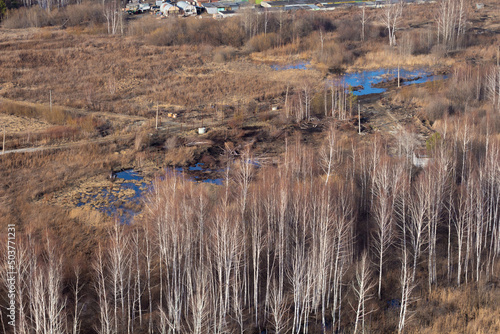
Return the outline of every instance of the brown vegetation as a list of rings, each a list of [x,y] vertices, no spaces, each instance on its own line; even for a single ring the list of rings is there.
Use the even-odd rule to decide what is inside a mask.
[[[296,333],[344,332],[409,333],[491,333],[499,331],[497,299],[499,294],[500,208],[500,71],[492,20],[499,15],[497,3],[483,21],[481,13],[467,7],[468,30],[461,29],[463,14],[453,18],[451,37],[433,34],[436,5],[404,7],[399,23],[386,28],[381,10],[366,10],[365,34],[360,33],[362,11],[354,7],[327,13],[273,13],[262,17],[251,12],[226,20],[139,17],[124,21],[123,29],[110,36],[101,4],[84,4],[48,11],[32,8],[9,12],[0,31],[0,87],[2,119],[30,119],[41,127],[5,134],[8,148],[54,144],[54,149],[0,155],[0,241],[5,246],[7,224],[16,224],[17,331],[66,333],[243,332]],[[112,172],[133,167],[141,170],[154,185],[142,204],[142,213],[125,225],[87,206],[75,207],[81,196],[92,197],[92,189],[113,188]],[[344,70],[385,67],[425,67],[448,74],[448,80],[398,88],[396,82],[385,83],[388,93],[357,98],[339,76]],[[224,176],[223,186],[197,184],[165,167],[190,166],[200,161]],[[267,62],[288,64],[299,60],[311,61],[310,69],[273,71]],[[0,286],[0,306],[7,305],[5,285]],[[197,134],[197,127],[207,127],[207,134]]]

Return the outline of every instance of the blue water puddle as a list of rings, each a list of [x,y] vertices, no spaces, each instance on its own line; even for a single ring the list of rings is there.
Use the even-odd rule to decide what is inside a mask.
[[[261,165],[257,160],[253,160],[249,159],[245,161],[247,164],[251,164],[255,166],[256,168],[260,168],[261,166]]]
[[[200,172],[213,174],[214,173],[220,173],[224,171],[224,169],[216,170],[204,167],[204,163],[198,163],[194,166],[191,166],[186,168],[180,167],[178,167],[174,169],[177,173],[186,175],[186,171],[200,171]],[[201,178],[200,176],[196,175],[192,177],[187,177],[187,179],[192,181],[195,182],[208,183],[218,185],[223,185],[223,179],[221,178]]]
[[[302,61],[304,62],[299,62],[292,64],[281,65],[277,64],[270,65],[271,68],[278,71],[294,69],[307,70],[310,63],[309,61]]]
[[[343,76],[341,80],[346,84],[344,85],[359,88],[353,92],[354,95],[361,96],[371,94],[383,93],[388,89],[384,88],[374,87],[374,85],[397,78],[398,72],[398,68],[392,69],[382,69],[370,71],[357,72],[353,73],[348,73]],[[447,79],[447,75],[434,75],[432,71],[424,69],[410,70],[400,69],[400,78],[403,79],[402,85],[407,85],[423,83],[431,81]]]
[[[125,170],[115,174],[117,182],[116,181],[108,187],[97,189],[97,193],[86,196],[84,195],[76,205],[78,207],[85,205],[90,205],[97,210],[109,216],[116,217],[120,223],[129,223],[132,217],[139,212],[134,208],[141,208],[142,198],[152,185],[148,182],[140,182],[144,178],[132,170]],[[117,195],[123,192],[129,193],[122,196]],[[126,181],[136,181],[134,182],[120,182],[121,180]]]
[[[136,172],[132,170],[126,170],[116,173],[116,177],[119,179],[128,180],[135,180],[139,181],[143,179],[143,177],[141,176]]]
[[[205,164],[203,163],[198,163],[194,166],[188,167],[188,170],[191,171],[203,171],[204,169],[203,165]]]
[[[151,190],[152,186],[152,181],[142,181],[145,179],[134,170],[130,169],[115,173],[117,179],[108,187],[104,187],[99,189],[95,189],[95,193],[91,194],[81,194],[81,198],[76,205],[78,207],[88,205],[109,216],[114,217],[122,224],[127,224],[131,222],[134,216],[138,214],[142,207],[142,201],[147,192]],[[224,178],[205,178],[203,174],[213,176],[224,173],[227,169],[212,169],[205,167],[203,163],[199,163],[194,166],[187,167],[168,168],[166,170],[166,175],[173,172],[178,174],[182,174],[188,180],[194,182],[207,183],[220,186],[224,184]],[[254,165],[258,168],[262,165],[256,160],[247,160],[247,163]],[[203,175],[196,175],[190,176],[188,172],[201,172]],[[165,175],[159,178],[164,179]]]
[[[386,88],[374,87],[374,85],[397,78],[398,72],[397,68],[385,69],[348,73],[341,77],[341,81],[345,83],[346,86],[356,87],[358,89],[353,92],[354,95],[361,96],[371,94],[383,93],[387,90]],[[432,71],[427,69],[408,70],[404,69],[400,69],[400,78],[403,79],[402,85],[408,85],[424,83],[426,82],[446,79],[448,75],[434,75]],[[291,64],[287,64],[283,65],[277,64],[270,65],[271,68],[278,71],[294,69],[298,69],[305,70],[310,69],[310,61],[304,61]]]
[[[207,183],[208,183],[221,186],[222,184],[223,186],[223,179],[221,178],[217,178],[215,179],[207,179],[202,181],[202,182]]]
[[[122,224],[127,224],[131,222],[132,218],[140,212],[143,198],[152,187],[152,181],[143,182],[144,178],[134,170],[130,169],[116,173],[116,179],[114,183],[108,187],[96,189],[94,194],[81,194],[82,196],[76,205],[78,207],[88,205],[101,212],[109,216],[114,217]],[[207,183],[217,185],[223,185],[223,178],[212,178],[202,179],[198,176],[186,177],[189,181]],[[203,163],[199,163],[194,166],[188,167],[185,169],[190,172],[197,171],[212,173],[217,171],[204,168]],[[182,168],[175,168],[176,173],[183,173],[186,171]]]

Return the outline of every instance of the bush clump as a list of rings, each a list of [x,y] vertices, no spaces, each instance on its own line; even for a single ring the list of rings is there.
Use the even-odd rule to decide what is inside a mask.
[[[274,33],[269,33],[265,34],[260,34],[253,37],[246,43],[246,48],[251,52],[261,52],[267,50],[276,46],[277,39],[277,35]]]

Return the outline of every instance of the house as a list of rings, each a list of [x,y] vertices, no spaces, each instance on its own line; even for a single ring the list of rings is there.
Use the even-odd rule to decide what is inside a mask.
[[[306,10],[318,10],[317,2],[312,0],[295,0],[285,1],[280,0],[276,1],[262,1],[261,6],[265,8],[280,8],[286,10],[297,10],[301,9]]]
[[[284,9],[285,11],[302,10],[317,10],[321,9],[317,6],[312,4],[307,4],[303,5],[297,5],[285,6]]]
[[[240,9],[241,5],[241,3],[237,2],[232,2],[220,1],[221,5],[224,5],[225,10],[230,11],[236,11]]]
[[[240,4],[235,2],[222,2],[218,1],[220,2],[205,3],[203,6],[208,14],[210,14],[214,15],[219,13],[223,11],[231,11],[235,12],[236,11],[240,8]]]
[[[218,3],[206,3],[202,5],[204,6],[203,7],[208,14],[214,15],[218,13],[219,11],[219,7]],[[223,9],[222,7],[221,12]]]
[[[318,6],[320,10],[327,11],[334,10],[342,5],[331,3],[321,3],[316,6]]]

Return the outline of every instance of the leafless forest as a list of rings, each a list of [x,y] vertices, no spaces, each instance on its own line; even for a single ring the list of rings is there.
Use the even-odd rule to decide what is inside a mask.
[[[8,253],[0,251],[0,330],[5,333],[84,334],[157,333],[500,333],[500,122],[499,7],[486,3],[496,13],[484,18],[471,1],[439,0],[427,12],[401,3],[379,9],[353,8],[327,13],[266,14],[265,18],[249,13],[223,21],[140,18],[123,22],[102,4],[83,3],[64,10],[43,11],[29,7],[9,11],[2,23],[0,46],[0,114],[7,120],[37,120],[31,130],[3,133],[10,150],[54,145],[55,149],[0,155],[0,246],[7,249],[7,224],[16,224],[15,291],[15,332],[8,319]],[[89,179],[129,167],[157,169],[138,216],[124,225],[96,211],[61,202],[62,194]],[[400,87],[400,80],[387,83],[387,92],[357,98],[338,73],[382,66],[413,66],[446,72],[445,80]],[[194,182],[174,168],[202,162],[213,165],[223,177],[222,186]],[[310,59],[315,70],[272,72],[267,61]],[[157,127],[159,110],[170,119]],[[208,124],[208,134],[201,136],[194,130]],[[485,20],[491,27],[477,32]],[[173,121],[171,112],[179,112],[179,120]],[[45,101],[50,90],[50,107]]]
[[[472,295],[459,303],[477,303],[482,308],[494,308],[499,267],[497,256],[500,251],[499,199],[500,144],[487,125],[483,128],[469,117],[459,116],[444,121],[442,137],[431,147],[433,159],[425,169],[414,169],[408,159],[388,156],[383,142],[376,137],[371,144],[363,146],[345,139],[336,129],[330,129],[320,150],[300,144],[300,138],[290,138],[283,160],[277,166],[254,168],[249,151],[235,162],[228,160],[225,185],[209,190],[172,173],[156,183],[146,202],[144,219],[131,226],[114,225],[106,241],[98,244],[90,267],[84,276],[78,266],[68,264],[49,236],[27,236],[18,241],[19,332],[45,331],[55,333],[87,331],[91,328],[99,333],[176,332],[242,332],[262,328],[281,333],[318,332],[405,331],[412,331],[417,309],[442,294],[467,293]],[[474,315],[497,329],[498,323],[492,313]],[[475,331],[475,327],[456,319],[449,326],[467,326],[460,330]]]

